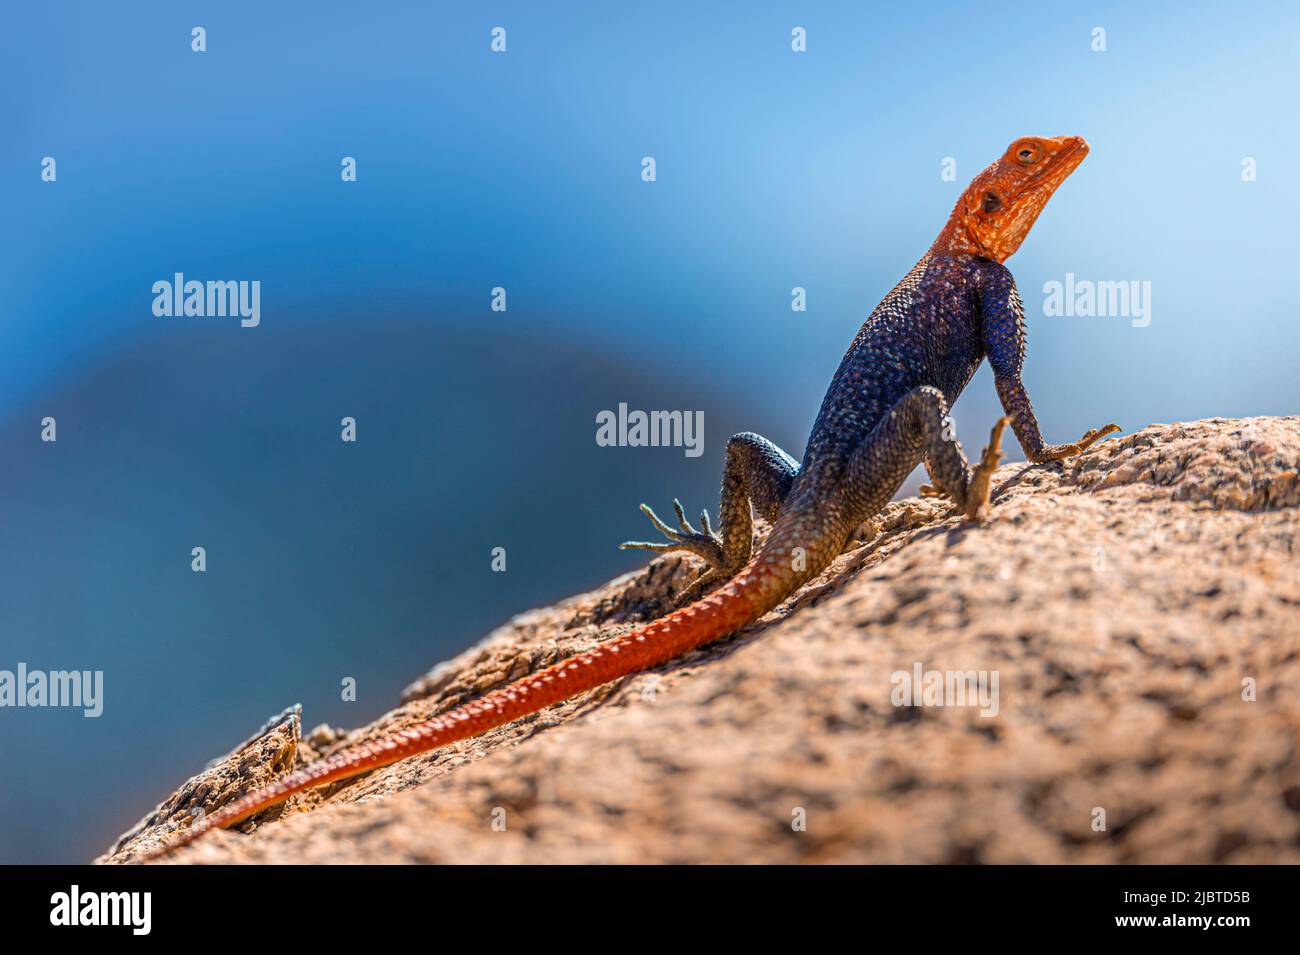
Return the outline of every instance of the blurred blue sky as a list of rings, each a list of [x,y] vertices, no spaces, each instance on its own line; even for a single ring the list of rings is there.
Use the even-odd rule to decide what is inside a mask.
[[[883,11],[852,3],[357,5],[48,3],[8,6],[0,16],[0,454],[5,462],[0,537],[0,666],[104,667],[106,716],[1,710],[0,860],[86,860],[184,776],[288,703],[303,700],[308,719],[358,724],[386,710],[403,683],[512,613],[594,583],[636,563],[611,545],[643,532],[637,501],[714,506],[723,443],[739,427],[768,433],[796,455],[843,349],[870,310],[926,249],[967,181],[1020,134],[1084,134],[1093,152],[1055,197],[1011,266],[1030,314],[1027,381],[1049,441],[1068,441],[1090,426],[1298,411],[1293,224],[1300,209],[1297,7],[1289,3],[1020,5],[1014,15],[980,4],[910,4]],[[706,410],[707,455],[685,462],[677,450],[595,450],[594,413],[618,403]],[[180,270],[192,279],[260,279],[263,324],[153,317],[151,284]],[[1043,283],[1069,273],[1085,279],[1151,281],[1152,323],[1042,316]],[[203,534],[261,574],[202,587],[188,571],[188,548]],[[976,446],[998,409],[986,369],[957,408],[958,429]],[[474,556],[500,541],[531,558],[497,581]],[[361,407],[361,457],[339,458],[337,419]],[[359,672],[376,688],[350,710],[337,701],[337,675]],[[42,415],[59,415],[58,448],[36,441]],[[359,182],[340,182],[340,157],[357,158]],[[508,53],[489,52],[489,30],[507,28]],[[508,288],[508,313],[487,309],[495,285]],[[794,25],[807,28],[808,53],[789,50]],[[40,181],[41,157],[56,157],[58,182]],[[789,309],[794,285],[807,288],[808,312]],[[193,26],[207,29],[207,53],[190,51]],[[1242,157],[1257,160],[1258,182],[1241,182]],[[640,181],[645,155],[656,157],[658,182]],[[1106,28],[1106,52],[1090,49],[1092,27]],[[956,159],[957,182],[941,181],[943,157]]]

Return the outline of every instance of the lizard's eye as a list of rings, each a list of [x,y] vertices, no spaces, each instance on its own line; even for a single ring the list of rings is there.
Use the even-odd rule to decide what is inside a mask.
[[[985,213],[993,213],[999,210],[1002,205],[1001,199],[994,192],[987,192],[983,198],[982,208]]]
[[[1039,144],[1033,141],[1027,140],[1017,145],[1015,149],[1015,155],[1018,161],[1025,165],[1030,165],[1039,161],[1042,157],[1042,150]]]

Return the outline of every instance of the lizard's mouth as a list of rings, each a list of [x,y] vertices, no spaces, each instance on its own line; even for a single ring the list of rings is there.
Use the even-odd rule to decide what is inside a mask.
[[[1073,142],[1054,157],[1049,160],[1040,181],[1040,186],[1052,191],[1079,166],[1090,150],[1089,143],[1082,137],[1072,137]]]
[[[1002,263],[1017,250],[1057,188],[1079,166],[1090,150],[1086,140],[1078,135],[1036,142],[1056,146],[1056,151],[1030,170],[1020,165],[1033,160],[1008,155],[977,178],[959,200],[948,225],[935,242],[950,252],[964,252]],[[1032,155],[1027,148],[1023,155]]]
[[[1003,261],[1017,250],[1047,203],[1060,185],[1079,165],[1089,152],[1089,146],[1082,137],[1072,137],[1073,141],[1060,152],[1050,159],[1040,174],[1011,205],[1012,213],[993,238],[990,255],[999,261]]]

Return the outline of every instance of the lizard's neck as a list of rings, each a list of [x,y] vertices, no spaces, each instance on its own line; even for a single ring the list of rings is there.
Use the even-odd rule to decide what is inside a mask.
[[[998,261],[1002,261],[980,242],[976,233],[967,222],[965,217],[956,209],[936,238],[929,251],[930,256],[949,256],[970,255]]]

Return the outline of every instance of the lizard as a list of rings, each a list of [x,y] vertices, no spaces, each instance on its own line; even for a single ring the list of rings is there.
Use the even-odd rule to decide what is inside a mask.
[[[1090,430],[1073,444],[1045,443],[1021,376],[1026,347],[1023,306],[1005,260],[1019,248],[1051,196],[1087,155],[1089,146],[1081,136],[1018,138],[964,190],[930,249],[872,312],[853,339],[828,387],[800,462],[760,434],[738,433],[727,442],[717,531],[704,510],[697,530],[674,499],[678,530],[668,526],[644,503],[640,508],[667,540],[627,542],[620,546],[657,552],[685,551],[705,560],[702,572],[678,595],[680,609],[415,725],[332,754],[228,803],[142,858],[148,862],[192,841],[210,829],[233,826],[305,790],[355,776],[487,731],[622,677],[656,666],[728,635],[759,619],[818,575],[845,549],[855,531],[883,509],[916,466],[923,463],[931,481],[921,493],[951,499],[968,521],[981,522],[990,516],[990,482],[1000,460],[1003,430],[1009,423],[1030,463],[1043,463],[1074,456],[1120,428],[1113,424]],[[967,461],[947,412],[987,357],[1005,414],[995,422],[978,464]],[[754,553],[753,513],[771,522],[770,533]]]

